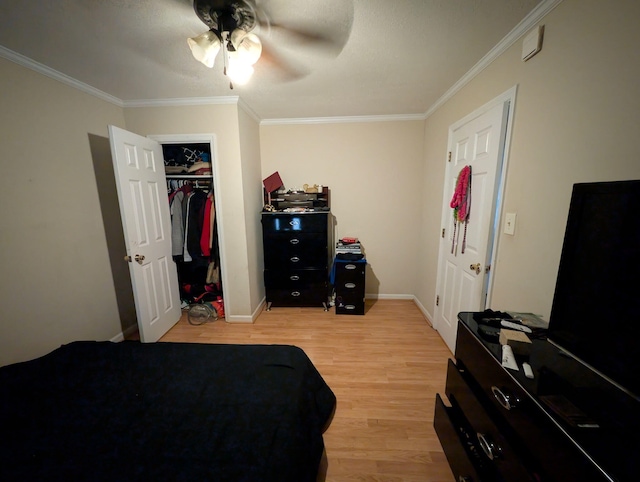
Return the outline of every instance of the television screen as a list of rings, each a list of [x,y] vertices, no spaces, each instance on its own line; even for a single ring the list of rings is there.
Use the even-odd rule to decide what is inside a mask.
[[[638,399],[640,394],[640,180],[574,184],[549,325],[549,340],[590,366]]]

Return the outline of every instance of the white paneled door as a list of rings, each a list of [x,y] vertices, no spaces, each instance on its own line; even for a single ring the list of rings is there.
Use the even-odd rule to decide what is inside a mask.
[[[120,208],[125,238],[126,252],[123,256],[123,261],[129,264],[141,342],[156,342],[180,319],[181,313],[177,270],[171,255],[170,215],[167,195],[162,148],[158,142],[109,125],[109,133]]]
[[[497,104],[452,126],[449,136],[449,158],[446,169],[442,223],[443,227],[439,255],[437,294],[434,325],[452,352],[456,352],[457,314],[462,311],[482,311],[485,307],[496,205],[500,173],[504,152],[506,127],[510,102],[498,102]],[[456,222],[450,205],[456,186],[459,173],[466,165],[471,168],[468,222]]]

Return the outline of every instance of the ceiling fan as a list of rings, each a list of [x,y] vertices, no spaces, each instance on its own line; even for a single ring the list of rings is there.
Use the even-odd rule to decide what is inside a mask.
[[[193,56],[207,67],[212,68],[220,52],[224,66],[224,74],[230,78],[230,89],[234,84],[243,85],[252,77],[255,63],[261,58],[283,71],[286,77],[290,79],[302,77],[303,71],[289,63],[269,45],[269,38],[274,31],[284,32],[286,38],[293,41],[293,46],[298,49],[305,45],[314,44],[330,48],[334,52],[339,52],[348,39],[353,18],[353,9],[352,0],[335,0],[336,9],[324,2],[316,7],[332,13],[327,15],[324,24],[320,23],[320,28],[307,28],[285,21],[276,21],[277,13],[291,12],[294,8],[302,12],[301,3],[296,2],[295,8],[290,2],[281,2],[278,10],[278,0],[194,0],[193,5],[196,15],[210,30],[187,40]],[[309,20],[319,25],[317,16]]]

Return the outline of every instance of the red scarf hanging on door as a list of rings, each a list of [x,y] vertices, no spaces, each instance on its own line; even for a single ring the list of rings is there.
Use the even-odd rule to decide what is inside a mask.
[[[467,225],[469,217],[471,196],[471,166],[464,166],[460,171],[457,178],[455,190],[449,206],[453,208],[454,222],[454,229],[452,247],[452,255],[457,245],[456,235],[457,231],[457,225],[464,222],[464,232],[461,253],[465,253]]]

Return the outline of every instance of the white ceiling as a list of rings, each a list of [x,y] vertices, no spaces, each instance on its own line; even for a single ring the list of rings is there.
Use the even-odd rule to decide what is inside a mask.
[[[486,55],[520,29],[547,0],[257,0],[271,10],[273,21],[288,24],[297,20],[317,29],[351,33],[341,51],[328,52],[306,45],[296,44],[295,39],[272,32],[265,42],[276,50],[282,59],[308,73],[298,80],[283,80],[265,59],[261,59],[249,84],[230,89],[219,62],[210,70],[192,57],[185,39],[208,30],[195,14],[191,0],[0,0],[0,55],[105,94],[123,105],[145,105],[189,99],[193,102],[218,101],[223,97],[236,96],[261,120],[354,116],[393,116],[424,115],[457,83],[472,71]]]

